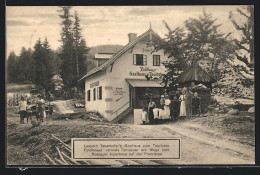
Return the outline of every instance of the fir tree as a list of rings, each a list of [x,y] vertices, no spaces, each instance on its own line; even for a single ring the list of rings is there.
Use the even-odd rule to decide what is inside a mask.
[[[52,58],[53,60],[52,53],[52,52],[48,41],[46,37],[43,43],[42,43],[40,39],[37,41],[34,47],[34,52],[33,57],[35,61],[35,73],[36,77],[35,80],[35,84],[39,87],[45,90],[46,96],[48,99],[48,92],[49,92],[53,89],[53,85],[51,79],[54,75],[54,70],[52,69],[51,62]]]
[[[61,66],[61,77],[63,80],[64,87],[67,92],[76,86],[77,78],[76,60],[74,57],[74,42],[72,26],[72,22],[70,12],[71,7],[67,6],[62,6],[60,11],[62,14],[58,16],[60,17],[62,21],[61,26],[62,26],[61,35],[61,39],[62,45],[60,49],[60,52],[59,57],[60,57],[62,61]]]
[[[74,14],[75,19],[73,29],[74,44],[75,50],[76,65],[77,73],[77,77],[78,79],[86,73],[86,56],[84,56],[88,53],[89,49],[86,45],[86,43],[84,39],[83,40],[82,35],[81,33],[82,29],[80,26],[80,20],[78,16],[77,11],[75,11],[75,16]]]
[[[24,47],[22,47],[20,55],[18,59],[17,60],[17,64],[16,68],[18,73],[17,76],[17,81],[20,83],[32,83],[34,80],[34,61],[32,56],[32,52],[31,49],[26,50]]]
[[[7,82],[9,83],[13,83],[17,82],[17,73],[18,73],[16,68],[17,66],[17,57],[14,51],[11,51],[8,57],[7,62]]]

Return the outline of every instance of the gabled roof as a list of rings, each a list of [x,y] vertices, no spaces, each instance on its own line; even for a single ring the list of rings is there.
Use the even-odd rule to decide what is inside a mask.
[[[156,36],[160,38],[160,36],[156,33],[150,28],[150,29],[141,35],[136,38],[136,39],[129,43],[120,50],[117,52],[108,60],[103,64],[98,67],[95,68],[89,72],[84,76],[77,81],[80,81],[92,75],[105,69],[115,61],[122,55],[127,51],[130,49],[141,40],[146,37],[150,35],[151,34]]]
[[[177,82],[180,83],[192,82],[193,81],[207,83],[212,83],[216,81],[204,70],[195,62],[184,72],[177,78]]]

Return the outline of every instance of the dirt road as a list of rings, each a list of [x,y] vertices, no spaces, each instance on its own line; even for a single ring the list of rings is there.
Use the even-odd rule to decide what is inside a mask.
[[[106,138],[110,137],[115,138],[181,138],[181,160],[102,160],[92,160],[88,162],[92,165],[123,165],[171,165],[177,165],[216,164],[254,164],[255,156],[254,157],[255,148],[249,144],[238,142],[238,136],[232,136],[229,134],[224,134],[215,130],[195,123],[191,120],[183,122],[172,123],[156,125],[137,125],[115,124],[101,122],[84,119],[54,120],[50,117],[45,120],[42,125],[35,129],[37,134],[39,130],[43,130],[44,137],[43,135],[31,136],[41,139],[51,139],[50,134],[53,134],[64,140],[70,140],[70,138],[80,137],[87,138]],[[29,131],[34,132],[30,124],[19,125],[19,114],[13,114],[13,117],[7,117],[8,123],[16,123],[17,127],[15,130],[16,134],[23,136],[21,133],[28,134]],[[66,102],[58,102],[59,109],[65,108],[62,112],[74,112],[68,109]],[[15,147],[7,154],[14,154],[13,151],[19,149]],[[12,133],[12,127],[8,128],[7,133]],[[48,145],[48,150],[57,145]],[[26,158],[24,154],[21,162],[25,162]],[[15,158],[13,164],[18,161],[19,158]],[[43,160],[44,163],[49,164],[48,160]],[[37,155],[42,159],[45,157],[41,155]],[[19,137],[12,135],[17,140]],[[16,155],[27,150],[23,150]],[[206,119],[200,118],[201,121]],[[17,109],[13,109],[14,113]],[[111,135],[107,134],[111,131]],[[29,156],[27,160],[31,160]],[[12,158],[15,156],[9,156]]]
[[[215,132],[205,131],[199,126],[192,125],[188,124],[176,123],[178,124],[156,125],[127,125],[130,129],[128,132],[118,133],[118,137],[152,137],[163,138],[161,137],[170,138],[181,138],[181,160],[163,161],[154,161],[158,163],[163,163],[172,165],[179,164],[239,164],[254,164],[254,154],[255,148],[251,146],[238,143],[234,140],[236,139],[229,136],[222,135]]]
[[[52,104],[56,105],[57,109],[58,107],[58,112],[61,114],[69,114],[74,113],[74,109],[73,111],[70,106],[67,105],[68,101],[60,100],[56,100],[58,101],[53,101]]]

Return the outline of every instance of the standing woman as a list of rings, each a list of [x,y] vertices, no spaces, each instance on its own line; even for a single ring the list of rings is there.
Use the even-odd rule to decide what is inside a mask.
[[[155,101],[154,103],[152,99],[150,99],[150,101],[148,105],[148,110],[149,122],[152,123],[153,123],[154,117],[153,110],[156,106]]]
[[[164,109],[165,110],[164,115],[165,115],[164,118],[166,119],[170,119],[170,107],[169,107],[171,103],[171,101],[167,95],[166,97]]]
[[[186,117],[186,110],[185,97],[186,91],[184,90],[182,90],[182,95],[180,95],[179,100],[181,101],[180,108],[180,115],[178,116],[182,117]]]

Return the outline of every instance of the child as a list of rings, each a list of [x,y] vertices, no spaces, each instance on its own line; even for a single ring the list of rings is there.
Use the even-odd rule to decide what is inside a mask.
[[[142,112],[141,117],[143,124],[144,126],[147,119],[147,113],[146,108],[143,108]]]

